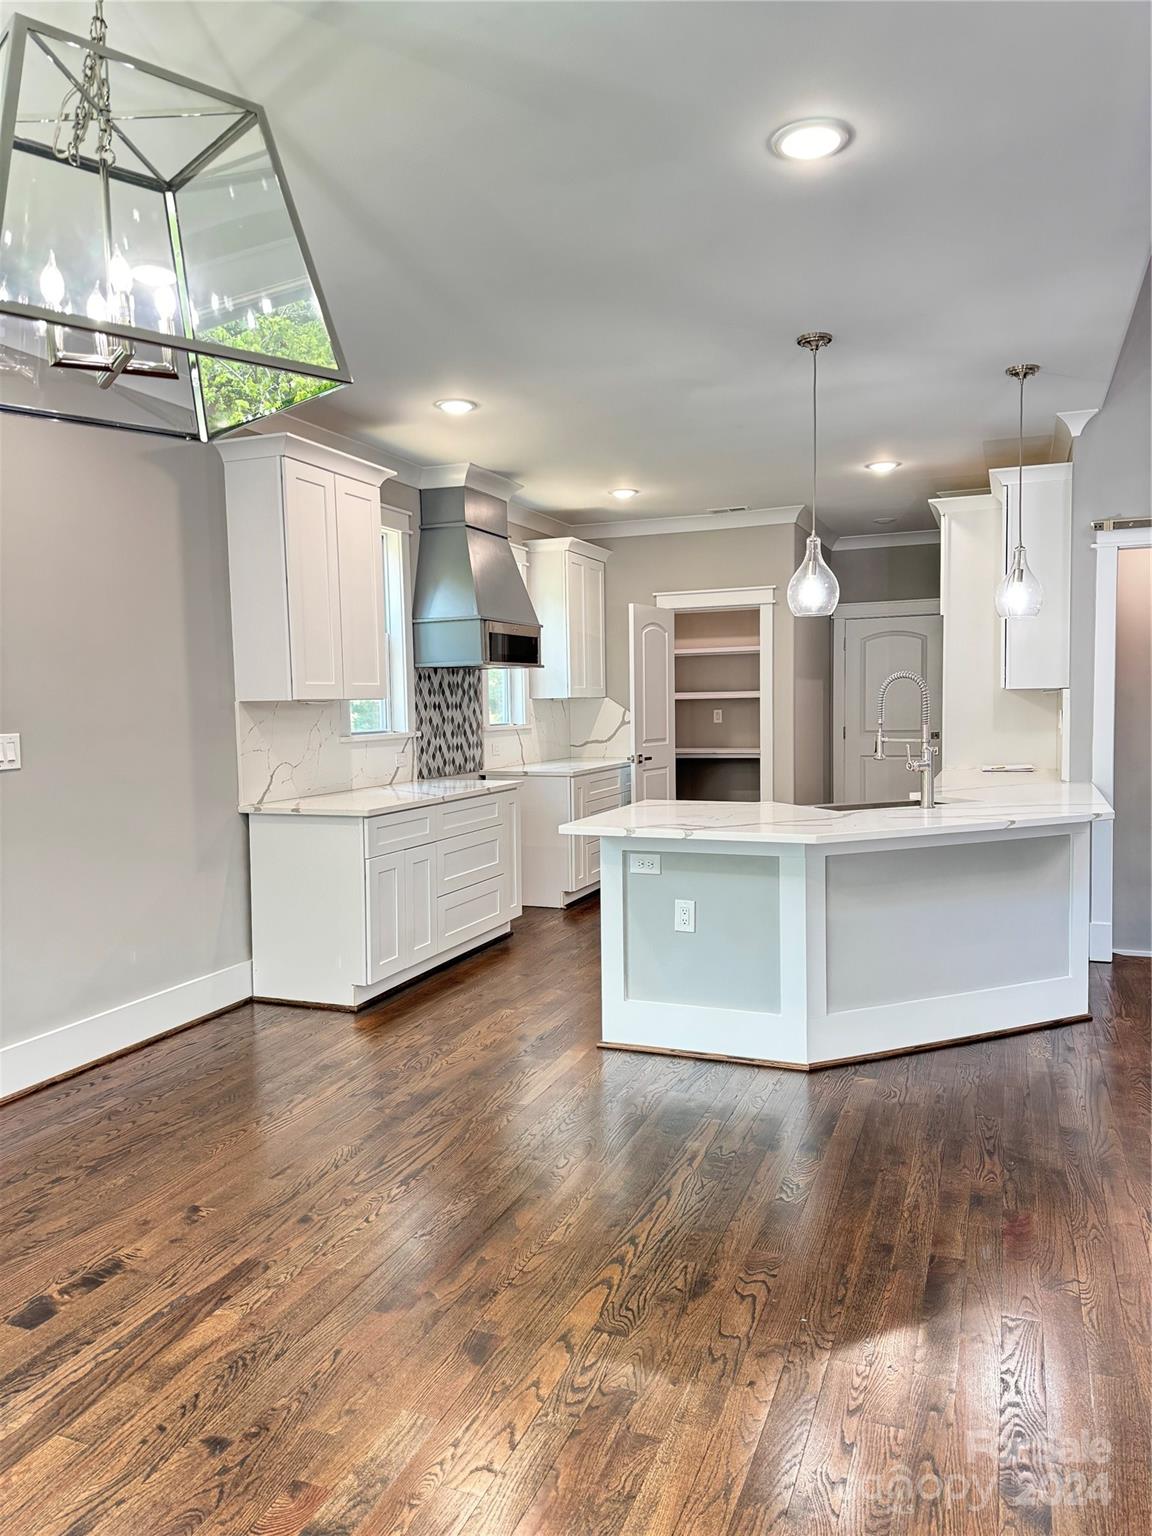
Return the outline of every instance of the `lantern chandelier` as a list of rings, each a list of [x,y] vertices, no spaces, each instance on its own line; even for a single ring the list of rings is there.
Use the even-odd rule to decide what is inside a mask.
[[[102,0],[96,0],[89,38],[76,37],[46,23],[16,15],[0,43],[0,410],[206,440],[351,382],[296,215],[264,111],[259,105],[108,48]]]

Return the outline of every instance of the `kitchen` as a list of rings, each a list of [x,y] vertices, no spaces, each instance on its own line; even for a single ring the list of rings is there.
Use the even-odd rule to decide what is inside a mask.
[[[168,5],[3,9],[0,175],[0,1120],[8,1206],[0,1277],[13,1374],[0,1512],[28,1536],[152,1532],[184,1519],[212,1530],[733,1533],[769,1527],[992,1530],[1047,1501],[1055,1530],[1140,1529],[1148,1513],[1145,1198],[1149,913],[1147,16],[1139,5],[944,6]],[[979,89],[991,57],[1027,103]],[[108,191],[61,212],[67,180]]]

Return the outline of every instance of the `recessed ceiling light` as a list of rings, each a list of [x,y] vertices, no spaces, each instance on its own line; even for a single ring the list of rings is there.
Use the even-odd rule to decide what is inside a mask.
[[[852,139],[853,131],[850,125],[843,121],[831,118],[812,118],[786,124],[777,130],[770,139],[770,147],[775,154],[787,159],[808,160],[830,157],[843,149]]]
[[[629,500],[640,494],[638,490],[634,488],[618,488],[610,490],[609,494],[616,499],[621,500]]]
[[[876,474],[883,475],[890,473],[901,466],[902,461],[883,460],[866,463],[864,467]]]
[[[477,402],[471,400],[459,398],[449,398],[434,401],[436,408],[449,415],[464,415],[470,413],[479,408]]]

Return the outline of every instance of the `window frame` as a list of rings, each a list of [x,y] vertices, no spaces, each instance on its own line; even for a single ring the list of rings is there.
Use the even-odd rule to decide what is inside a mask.
[[[530,725],[527,669],[520,667],[485,667],[484,696],[485,717],[484,733],[508,733],[527,729]],[[508,676],[509,722],[493,724],[488,720],[488,676],[494,672],[505,672]]]
[[[401,509],[383,504],[381,508],[381,557],[384,568],[385,625],[389,686],[387,699],[379,701],[387,705],[388,724],[386,729],[375,731],[353,731],[351,719],[352,700],[343,700],[341,741],[351,743],[398,743],[412,740],[417,734],[414,728],[414,671],[410,616],[412,595],[411,566],[411,531],[409,515]]]

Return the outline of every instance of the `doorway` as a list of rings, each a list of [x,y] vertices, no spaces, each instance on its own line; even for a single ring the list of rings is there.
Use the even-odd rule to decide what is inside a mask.
[[[835,614],[833,640],[833,799],[840,803],[874,802],[906,798],[918,786],[898,756],[878,762],[874,756],[877,703],[880,686],[893,671],[910,671],[924,678],[931,694],[931,731],[934,744],[940,749],[942,693],[942,620],[936,598],[883,603],[842,604]],[[910,681],[893,684],[885,702],[885,735],[918,744],[920,737],[920,692]]]

